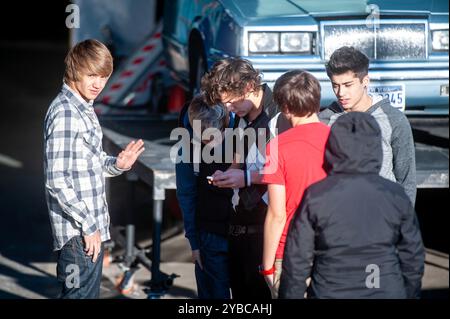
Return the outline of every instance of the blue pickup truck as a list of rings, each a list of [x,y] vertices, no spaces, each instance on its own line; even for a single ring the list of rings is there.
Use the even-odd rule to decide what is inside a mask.
[[[388,96],[394,106],[404,111],[407,115],[428,116],[449,116],[448,92],[449,88],[449,6],[447,0],[394,0],[389,1],[339,0],[216,0],[174,0],[165,2],[163,38],[164,48],[172,74],[192,91],[198,88],[201,75],[217,60],[229,56],[239,56],[249,59],[263,74],[263,80],[271,86],[282,73],[292,69],[306,69],[320,80],[322,87],[322,107],[332,103],[334,96],[324,66],[332,51],[344,45],[351,45],[361,50],[371,59],[370,74],[371,81],[370,94]]]

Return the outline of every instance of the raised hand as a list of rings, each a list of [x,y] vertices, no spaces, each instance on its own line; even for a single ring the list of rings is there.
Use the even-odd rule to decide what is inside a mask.
[[[144,146],[144,142],[140,139],[136,142],[132,140],[126,147],[117,157],[116,164],[117,168],[121,169],[126,170],[130,169],[137,159],[141,153],[146,149],[142,146]]]

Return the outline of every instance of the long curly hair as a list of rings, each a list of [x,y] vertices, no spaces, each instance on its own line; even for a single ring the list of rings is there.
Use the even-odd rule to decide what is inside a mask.
[[[254,69],[250,61],[240,58],[233,57],[231,58],[224,59],[215,63],[209,72],[205,73],[201,80],[201,90],[205,97],[205,101],[210,105],[221,103],[221,96],[225,93],[230,96],[235,97],[239,97],[245,95],[248,91],[248,86],[253,90],[257,89],[261,84],[261,75],[259,71]]]

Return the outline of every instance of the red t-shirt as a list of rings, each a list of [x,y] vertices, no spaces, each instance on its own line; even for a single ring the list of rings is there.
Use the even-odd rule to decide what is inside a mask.
[[[276,258],[282,258],[283,256],[287,233],[291,220],[301,201],[304,191],[312,184],[326,177],[326,174],[323,168],[325,149],[330,130],[328,126],[322,123],[310,123],[297,126],[286,131],[272,139],[268,145],[266,151],[266,163],[264,169],[263,183],[285,185],[286,193],[286,222],[276,254]],[[278,153],[274,147],[276,142],[278,146]],[[274,148],[275,152],[271,152]]]

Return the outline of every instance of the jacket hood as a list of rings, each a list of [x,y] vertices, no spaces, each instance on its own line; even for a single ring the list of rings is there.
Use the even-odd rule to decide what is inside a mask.
[[[378,174],[382,165],[382,144],[381,131],[379,126],[375,119],[369,114],[361,112],[352,112],[340,116],[332,126],[325,153],[325,168],[328,174],[337,174],[341,173],[352,174]]]

